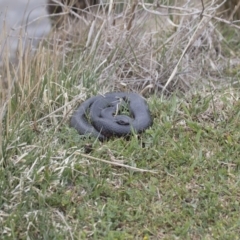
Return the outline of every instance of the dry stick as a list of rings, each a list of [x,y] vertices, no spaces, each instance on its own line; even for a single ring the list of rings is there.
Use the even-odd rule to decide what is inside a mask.
[[[201,0],[202,6],[202,11],[200,15],[201,19],[203,16],[203,15],[205,7],[203,1],[204,0]]]
[[[109,3],[108,13],[108,17],[111,15],[112,11],[114,5],[113,0],[110,0]]]
[[[89,158],[89,159],[98,161],[112,165],[113,165],[126,168],[129,169],[140,172],[147,172],[155,174],[159,173],[158,172],[150,170],[148,170],[137,168],[127,165],[115,162],[113,162],[106,160],[90,156],[90,155],[85,154],[81,153],[78,151],[76,151],[75,154],[78,155],[79,155],[83,157]]]

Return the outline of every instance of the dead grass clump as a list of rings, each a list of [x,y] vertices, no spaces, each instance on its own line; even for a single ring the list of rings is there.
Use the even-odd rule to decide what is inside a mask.
[[[226,47],[222,52],[222,45],[226,43],[226,40],[219,30],[218,25],[219,21],[227,26],[231,25],[237,32],[238,26],[221,18],[215,17],[217,12],[221,6],[217,4],[217,1],[213,1],[204,5],[200,2],[183,3],[181,7],[147,4],[139,4],[140,7],[133,10],[129,7],[119,15],[109,15],[117,18],[117,20],[113,20],[109,17],[105,20],[107,23],[103,33],[99,50],[102,51],[97,55],[108,60],[106,68],[102,70],[100,81],[103,82],[107,80],[115,87],[121,83],[128,86],[131,90],[136,89],[141,90],[147,86],[152,88],[149,92],[174,91],[177,89],[184,91],[197,87],[201,87],[205,84],[216,87],[221,87],[222,84],[228,84],[231,77],[225,75],[224,72],[231,67],[232,60],[226,52]],[[130,12],[133,20],[131,28],[127,29],[127,20]],[[240,61],[235,54],[232,57],[235,63]],[[112,59],[106,56],[109,50]],[[115,49],[112,55],[111,49]]]
[[[218,84],[226,80],[221,71],[226,67],[227,60],[221,51],[221,45],[223,38],[217,29],[217,24],[219,19],[214,18],[218,8],[217,2],[213,2],[204,6],[200,2],[196,5],[188,5],[184,3],[181,7],[172,7],[160,5],[136,3],[129,5],[119,14],[115,13],[116,5],[110,4],[106,15],[99,15],[98,18],[92,21],[88,37],[86,50],[90,55],[94,52],[96,59],[100,67],[98,70],[100,75],[98,79],[100,83],[108,83],[110,87],[120,89],[125,86],[130,90],[136,90],[140,91],[145,88],[150,89],[149,92],[157,92],[166,91],[171,92],[179,88],[182,91],[186,91],[194,87],[215,82]],[[173,18],[170,16],[177,16],[177,21]]]

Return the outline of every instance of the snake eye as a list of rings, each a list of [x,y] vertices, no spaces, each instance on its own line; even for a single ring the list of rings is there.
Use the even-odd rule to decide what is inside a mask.
[[[120,125],[129,125],[129,121],[125,122],[127,121],[121,120],[117,120],[116,123],[118,123]]]

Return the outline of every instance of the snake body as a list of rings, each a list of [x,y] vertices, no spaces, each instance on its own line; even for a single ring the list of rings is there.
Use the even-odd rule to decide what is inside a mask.
[[[113,92],[115,93],[108,93],[104,95],[100,95],[92,97],[81,104],[79,108],[75,111],[70,121],[70,126],[74,127],[78,132],[80,134],[93,136],[103,140],[112,136],[117,136],[119,137],[129,135],[133,131],[139,133],[143,131],[147,128],[152,125],[152,121],[150,113],[147,105],[144,99],[139,95],[135,93]],[[124,104],[128,105],[129,111],[129,116],[117,113],[119,109],[121,109]]]

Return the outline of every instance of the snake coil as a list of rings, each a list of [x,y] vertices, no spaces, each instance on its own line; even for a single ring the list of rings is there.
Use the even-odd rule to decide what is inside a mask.
[[[70,122],[70,126],[76,129],[80,135],[88,135],[93,136],[97,138],[102,141],[110,137],[115,136],[121,137],[122,136],[126,136],[133,132],[139,133],[143,131],[147,128],[152,125],[152,119],[147,105],[144,99],[139,95],[135,93],[114,92],[112,93],[107,93],[104,95],[100,95],[92,97],[87,100],[81,104],[73,114]],[[121,109],[127,105],[128,107],[130,117],[121,113]]]

